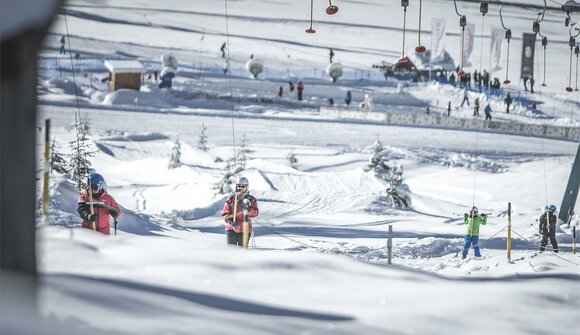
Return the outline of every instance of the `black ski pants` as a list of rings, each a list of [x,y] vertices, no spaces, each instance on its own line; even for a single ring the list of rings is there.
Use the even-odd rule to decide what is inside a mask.
[[[549,232],[544,231],[542,235],[543,235],[541,242],[540,249],[540,251],[545,251],[548,240],[549,239],[552,245],[553,250],[556,254],[559,250],[555,235],[555,226],[553,230],[552,228]]]
[[[227,233],[227,244],[232,245],[243,246],[243,232],[239,233],[238,233],[233,230],[228,230]]]

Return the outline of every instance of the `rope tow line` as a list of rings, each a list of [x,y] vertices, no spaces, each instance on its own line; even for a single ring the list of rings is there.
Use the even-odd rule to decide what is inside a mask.
[[[226,64],[228,75],[230,96],[233,103],[232,75],[231,70],[230,44],[229,33],[229,24],[228,5],[228,1],[224,0],[225,10],[226,35],[227,53],[227,57]],[[233,147],[234,167],[234,172],[237,168],[236,149],[235,128],[234,113],[234,108],[232,108],[231,113],[231,118],[232,140]]]

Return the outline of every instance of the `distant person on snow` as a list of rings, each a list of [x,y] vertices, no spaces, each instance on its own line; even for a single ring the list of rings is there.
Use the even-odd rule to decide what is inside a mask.
[[[504,101],[506,105],[506,113],[510,114],[510,106],[512,103],[512,98],[510,92],[508,92],[506,98],[505,97]]]
[[[350,90],[348,90],[346,94],[345,101],[346,105],[349,106],[352,100],[352,94]]]
[[[447,112],[447,116],[450,117],[451,111],[451,101],[448,102]]]
[[[248,232],[251,236],[252,231],[251,218],[257,217],[259,213],[258,203],[255,197],[249,194],[249,182],[247,178],[241,177],[236,185],[235,193],[227,199],[222,210],[222,217],[226,223],[227,244],[232,245],[243,246],[243,235],[244,213],[246,211],[247,215]]]
[[[480,103],[479,102],[479,98],[478,96],[475,100],[474,105],[474,111],[473,116],[479,116]]]
[[[463,100],[461,104],[461,107],[463,107],[464,103],[467,102],[467,106],[470,106],[468,94],[468,90],[466,86],[463,90],[463,96],[464,94]]]
[[[540,248],[540,252],[544,252],[549,238],[552,245],[553,251],[558,254],[559,250],[555,235],[556,229],[557,218],[555,213],[557,208],[555,205],[551,204],[546,207],[546,211],[540,216],[539,223],[539,232],[542,236]]]
[[[304,86],[302,82],[300,80],[297,85],[297,92],[298,100],[301,101],[303,100],[303,96]]]
[[[63,34],[60,40],[61,45],[59,50],[59,54],[66,54],[65,43],[66,39],[65,41],[65,37]]]
[[[221,47],[220,50],[222,52],[222,56],[220,57],[225,58],[226,42],[224,42]]]
[[[492,110],[490,106],[490,103],[488,103],[485,108],[484,111],[486,116],[485,120],[487,121],[487,120],[491,121],[492,119],[492,118],[491,114]]]
[[[478,244],[479,236],[479,226],[487,224],[487,218],[486,214],[479,214],[477,206],[473,206],[469,213],[464,214],[464,223],[468,225],[467,228],[467,232],[465,236],[465,240],[464,247],[462,255],[462,259],[466,259],[471,244],[473,244],[474,254],[475,252],[475,257],[481,257],[480,249]]]
[[[359,106],[359,107],[368,111],[372,111],[372,104],[371,99],[368,94],[367,95],[366,93],[363,101]]]
[[[335,54],[334,53],[332,48],[330,48],[329,51],[329,59],[330,63],[333,63],[333,58]]]
[[[290,93],[293,93],[295,88],[294,84],[290,81],[288,82],[289,88]]]
[[[77,205],[78,212],[82,219],[82,228],[94,229],[101,233],[110,235],[110,220],[111,216],[115,219],[121,215],[121,211],[116,201],[106,190],[106,184],[104,179],[99,173],[91,173],[89,177],[89,182],[87,186],[80,196]]]
[[[281,97],[283,96],[283,86],[280,86],[278,92],[278,96]]]

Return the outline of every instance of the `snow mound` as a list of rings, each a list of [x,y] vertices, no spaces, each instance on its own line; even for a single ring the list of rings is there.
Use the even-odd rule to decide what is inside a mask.
[[[155,107],[168,108],[173,107],[172,105],[160,96],[155,95],[151,93],[138,91],[127,89],[121,89],[114,92],[107,94],[104,99],[103,102],[104,105],[131,105],[136,106]]]
[[[77,85],[76,88],[74,82],[67,79],[60,78],[56,77],[52,77],[44,82],[46,86],[50,92],[55,93],[71,95],[82,95],[82,91]]]

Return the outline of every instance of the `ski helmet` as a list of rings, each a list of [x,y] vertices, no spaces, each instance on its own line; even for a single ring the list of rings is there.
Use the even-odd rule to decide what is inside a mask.
[[[551,204],[547,206],[547,210],[550,212],[552,212],[556,211],[557,207],[555,205]]]
[[[238,188],[242,186],[244,186],[246,187],[246,191],[249,187],[249,183],[248,179],[244,177],[240,177],[237,183],[236,184],[236,188]]]
[[[103,191],[106,187],[106,183],[104,179],[100,174],[92,172],[89,176],[90,186],[93,193],[99,193]]]

